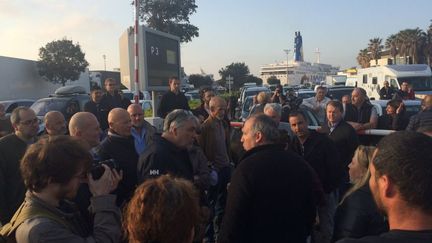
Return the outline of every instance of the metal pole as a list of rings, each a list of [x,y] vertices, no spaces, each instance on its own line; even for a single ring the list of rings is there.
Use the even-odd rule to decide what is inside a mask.
[[[104,64],[104,71],[106,71],[106,56],[107,55],[103,54]]]
[[[135,18],[134,37],[134,49],[135,55],[134,59],[135,75],[135,93],[134,98],[135,104],[139,104],[139,96],[140,92],[139,87],[139,77],[138,64],[139,51],[138,40],[138,36],[139,20],[138,22],[139,14],[139,0],[134,0],[135,8],[134,7]]]

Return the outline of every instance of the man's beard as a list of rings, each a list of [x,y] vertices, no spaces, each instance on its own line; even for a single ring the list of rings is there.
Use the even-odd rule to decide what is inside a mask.
[[[383,204],[381,198],[377,189],[371,187],[370,189],[375,203],[380,214],[385,215],[387,215],[386,211],[387,211],[385,206]],[[375,187],[377,187],[376,185]]]

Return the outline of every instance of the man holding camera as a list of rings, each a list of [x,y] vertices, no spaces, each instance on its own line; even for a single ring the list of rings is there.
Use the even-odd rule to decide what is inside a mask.
[[[274,92],[272,97],[271,98],[272,103],[278,103],[282,105],[285,103],[286,99],[286,98],[283,94],[283,87],[279,84],[278,84]]]
[[[9,224],[2,228],[2,234],[8,237],[8,241],[16,238],[16,242],[99,242],[119,242],[121,234],[120,211],[115,205],[116,196],[108,194],[116,188],[121,176],[115,171],[106,166],[103,175],[98,181],[88,174],[92,159],[90,154],[80,141],[63,135],[44,139],[30,146],[23,158],[20,167],[27,191],[24,201]],[[74,198],[81,183],[88,182],[90,190],[93,196],[91,200],[91,210],[94,215],[94,227],[90,228],[77,211],[73,203],[67,200]]]

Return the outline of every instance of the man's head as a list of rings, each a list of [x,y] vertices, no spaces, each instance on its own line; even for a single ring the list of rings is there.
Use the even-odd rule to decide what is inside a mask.
[[[108,115],[108,119],[109,129],[113,132],[121,136],[126,137],[131,135],[131,130],[132,124],[131,119],[129,114],[125,109],[121,108],[115,108],[110,111]]]
[[[264,114],[268,116],[275,121],[277,125],[279,125],[281,118],[282,108],[280,104],[276,103],[267,103],[264,108]]]
[[[371,190],[378,207],[387,214],[397,208],[400,210],[417,210],[425,214],[432,215],[432,153],[429,152],[432,145],[432,138],[421,133],[404,131],[393,133],[381,139],[374,154],[373,160],[370,166],[371,176],[369,183]],[[387,215],[391,218],[395,215]]]
[[[21,106],[14,109],[10,117],[12,125],[14,129],[16,134],[21,137],[28,140],[32,139],[37,135],[39,128],[39,121],[34,111],[30,108]]]
[[[326,106],[326,113],[327,119],[330,123],[335,124],[341,121],[342,120],[343,110],[343,106],[341,102],[334,100],[330,101],[329,101]]]
[[[191,146],[195,139],[198,124],[194,115],[189,111],[181,109],[175,109],[167,115],[164,121],[163,133],[162,136],[180,148],[185,149]]]
[[[258,114],[260,115],[255,115],[247,119],[242,129],[242,133],[241,141],[243,144],[243,148],[247,151],[253,149],[253,148],[261,145],[270,144],[276,143],[278,141],[280,134],[276,124],[273,119],[263,114]]]
[[[88,112],[78,112],[73,115],[70,120],[69,125],[69,132],[70,136],[77,137],[81,138],[88,143],[90,147],[96,147],[100,142],[100,138],[101,130],[97,119],[92,113]]]
[[[354,88],[354,89],[351,96],[352,104],[355,106],[360,107],[367,98],[366,91],[364,89],[360,88]]]
[[[260,91],[257,95],[257,103],[260,104],[265,104],[269,102],[270,98],[269,94],[263,91],[261,93]]]
[[[404,81],[405,82],[402,82],[401,86],[401,90],[407,92],[408,92],[409,88],[409,86],[408,82]]]
[[[432,108],[432,94],[431,96],[430,94],[425,96],[421,103],[422,110],[427,110]]]
[[[169,83],[170,91],[174,93],[178,94],[180,90],[180,81],[178,77],[177,77],[174,76],[169,78]]]
[[[389,88],[389,83],[386,79],[386,81],[383,82],[385,83],[383,83],[385,88]]]
[[[294,111],[289,114],[289,121],[292,132],[298,137],[301,138],[306,138],[309,134],[308,125],[308,121],[306,117],[303,112],[298,111]]]
[[[56,199],[73,199],[76,195],[80,184],[86,181],[86,176],[91,164],[92,158],[86,148],[79,140],[68,136],[60,135],[61,136],[43,138],[36,143],[30,146],[23,157],[20,166],[20,170],[25,184],[28,189],[33,192],[41,192],[49,186],[50,190],[46,192],[53,194],[50,196]]]
[[[210,112],[210,116],[217,119],[222,120],[224,119],[225,114],[227,106],[226,101],[222,98],[218,96],[214,96],[216,97],[212,97],[209,103]]]
[[[318,101],[322,101],[324,99],[327,92],[327,91],[326,87],[322,86],[318,86],[316,92],[316,96],[315,96]]]
[[[144,113],[141,106],[138,104],[132,104],[128,107],[127,111],[129,114],[132,122],[132,126],[136,128],[142,128],[145,121],[144,118]]]
[[[349,95],[345,95],[343,96],[341,101],[343,102],[341,103],[345,105],[351,103],[351,97]]]
[[[53,136],[60,135],[64,135],[66,132],[66,122],[64,117],[62,113],[57,111],[49,111],[44,117],[44,122],[46,131],[48,135]]]
[[[112,78],[107,78],[104,83],[106,91],[111,94],[114,94],[117,89],[118,91],[118,85],[116,81]]]
[[[91,97],[92,101],[96,103],[100,103],[100,102],[102,98],[103,92],[101,88],[99,87],[94,87],[91,91]]]
[[[0,117],[4,117],[5,115],[5,108],[3,104],[0,104]]]

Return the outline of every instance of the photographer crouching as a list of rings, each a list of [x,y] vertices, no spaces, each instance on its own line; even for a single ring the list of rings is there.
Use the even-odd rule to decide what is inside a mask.
[[[56,137],[43,139],[29,147],[21,162],[20,169],[27,191],[24,202],[17,211],[9,224],[2,228],[2,234],[19,243],[26,242],[119,242],[121,235],[120,211],[115,204],[116,196],[109,193],[115,189],[122,177],[119,173],[105,164],[101,165],[104,169],[100,178],[95,180],[90,173],[92,158],[88,150],[79,139],[63,136]],[[91,213],[94,214],[93,227],[88,226],[87,222],[82,218],[75,204],[69,201],[75,197],[81,183],[87,183],[92,194],[90,208]]]

